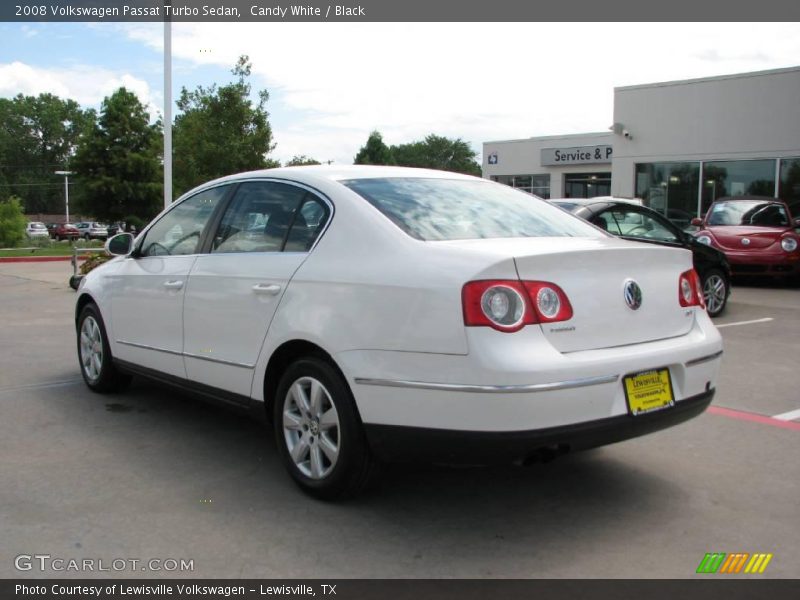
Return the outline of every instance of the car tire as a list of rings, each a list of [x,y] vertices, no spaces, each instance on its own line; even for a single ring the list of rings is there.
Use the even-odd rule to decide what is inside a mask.
[[[301,489],[310,495],[323,500],[335,500],[354,496],[366,488],[373,476],[376,464],[368,445],[352,394],[342,375],[327,362],[314,356],[295,361],[285,370],[278,385],[273,405],[273,425],[278,451],[288,472]]]
[[[131,376],[120,372],[114,366],[106,331],[102,318],[96,305],[91,302],[83,308],[78,319],[77,330],[77,345],[79,362],[81,373],[86,384],[91,390],[100,393],[106,393],[120,391],[127,387],[131,380]]]
[[[715,269],[711,269],[706,273],[702,279],[702,289],[707,311],[710,317],[714,317],[719,316],[724,311],[727,304],[730,283],[721,271]]]

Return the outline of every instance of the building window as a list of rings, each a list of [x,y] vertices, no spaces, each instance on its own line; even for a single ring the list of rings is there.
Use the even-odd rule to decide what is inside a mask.
[[[611,173],[605,172],[598,173],[573,173],[564,175],[564,194],[565,198],[590,198],[600,196],[606,196],[610,195],[611,185]]]
[[[700,162],[670,162],[668,163],[644,163],[636,165],[636,196],[644,201],[644,204],[659,212],[675,223],[681,225],[689,222],[697,214]]]
[[[800,158],[790,158],[780,160],[780,179],[778,197],[788,204],[793,218],[800,218]]]
[[[774,197],[775,193],[775,160],[751,160],[707,162],[703,163],[703,199],[701,211],[704,215],[713,201],[720,197],[751,195]]]
[[[545,199],[550,199],[550,174],[544,174],[542,175],[520,175],[498,176],[491,177],[493,180],[535,195]]]

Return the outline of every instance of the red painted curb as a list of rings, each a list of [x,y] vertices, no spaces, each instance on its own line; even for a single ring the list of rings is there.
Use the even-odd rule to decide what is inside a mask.
[[[753,422],[796,431],[800,431],[800,423],[789,421],[784,421],[770,417],[753,413],[711,405],[706,411],[710,413],[738,420]]]
[[[29,257],[0,257],[0,263],[28,263],[43,262],[66,261],[70,261],[73,256],[33,256]],[[83,260],[88,259],[88,255],[78,255],[78,259]]]

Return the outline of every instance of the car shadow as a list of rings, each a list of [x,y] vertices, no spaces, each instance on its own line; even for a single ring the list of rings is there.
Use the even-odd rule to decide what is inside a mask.
[[[357,498],[330,504],[306,497],[289,479],[277,454],[272,433],[255,420],[146,381],[136,379],[128,392],[104,397],[82,389],[75,397],[92,412],[89,418],[64,401],[56,404],[67,427],[95,438],[102,451],[99,468],[125,472],[124,480],[137,482],[137,494],[147,495],[156,489],[164,497],[187,495],[209,504],[208,510],[226,510],[226,518],[241,513],[248,523],[241,534],[272,535],[275,521],[283,523],[301,517],[322,531],[367,531],[384,543],[415,544],[413,555],[443,551],[455,543],[458,553],[471,553],[475,543],[504,545],[507,540],[531,538],[543,543],[572,538],[580,540],[585,531],[611,531],[618,526],[646,531],[656,519],[677,519],[689,493],[682,485],[648,470],[639,456],[602,449],[561,457],[553,462],[526,467],[511,466],[462,468],[431,465],[394,464],[382,466],[378,483]],[[485,546],[473,551],[485,554]],[[118,465],[109,462],[125,457]]]

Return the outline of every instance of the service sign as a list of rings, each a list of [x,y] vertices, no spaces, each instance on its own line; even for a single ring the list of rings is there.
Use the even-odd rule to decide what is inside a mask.
[[[612,145],[595,145],[567,148],[543,148],[541,151],[541,166],[548,166],[573,165],[587,164],[610,163],[612,158]]]

